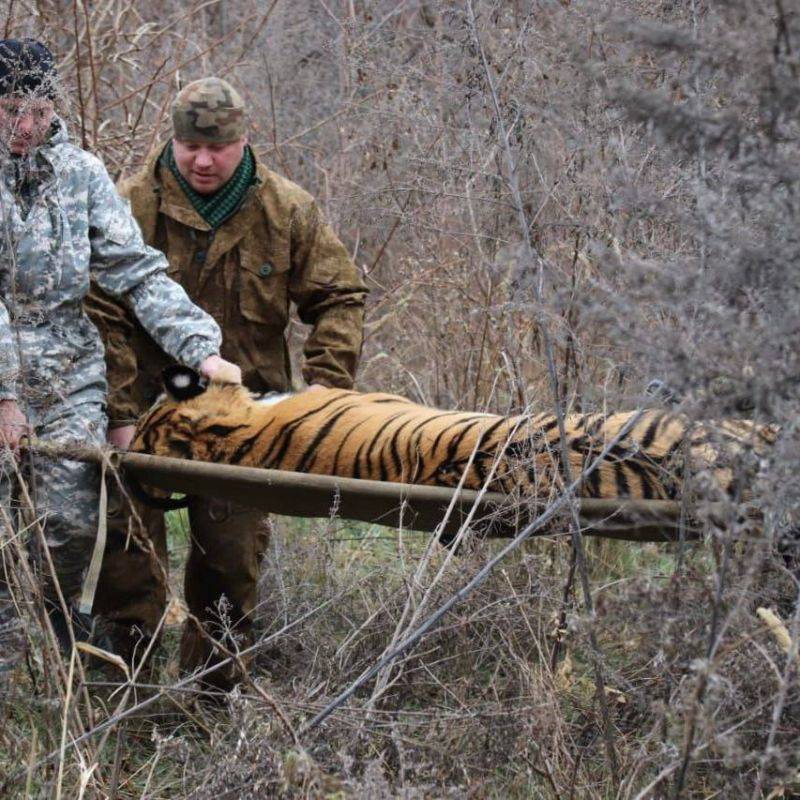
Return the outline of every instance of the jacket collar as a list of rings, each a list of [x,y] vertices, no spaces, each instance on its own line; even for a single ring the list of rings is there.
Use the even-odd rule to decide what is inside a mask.
[[[208,231],[212,228],[200,215],[181,188],[172,172],[157,161],[155,168],[158,172],[160,191],[159,212],[176,220],[186,226],[203,231]]]
[[[187,227],[202,231],[209,231],[210,227],[193,207],[170,171],[161,165],[161,159],[166,143],[163,142],[151,152],[146,159],[145,168],[154,192],[158,197],[158,212],[174,219]]]
[[[153,191],[158,197],[158,212],[194,230],[209,231],[210,227],[193,207],[170,170],[159,163],[167,142],[162,142],[149,154],[145,162],[145,171]],[[256,157],[256,178],[238,211],[221,225],[208,252],[206,263],[210,265],[226,252],[233,248],[264,215],[264,208],[261,198],[261,189],[269,171]]]
[[[160,161],[167,142],[161,142],[148,156],[145,162],[145,170],[154,192],[159,195],[159,212],[189,227],[203,231],[210,231],[210,226],[194,208],[172,173]],[[256,177],[253,185],[244,200],[242,206],[232,218],[237,219],[245,208],[254,203],[261,206],[259,188],[263,183],[268,170],[256,158]],[[220,234],[226,227],[227,221],[219,229]]]

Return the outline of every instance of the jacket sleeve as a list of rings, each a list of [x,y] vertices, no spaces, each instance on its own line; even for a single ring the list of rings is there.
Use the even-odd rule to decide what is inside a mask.
[[[304,345],[303,377],[307,384],[318,383],[329,387],[352,388],[362,346],[365,297],[367,290],[345,248],[327,223],[325,223],[315,202],[311,201],[296,208],[292,223],[291,249],[292,275],[290,286],[290,297],[296,304],[301,321],[313,327]]]
[[[146,331],[165,352],[178,361],[195,368],[208,356],[219,353],[222,335],[214,319],[192,303],[183,288],[166,275],[167,262],[163,254],[145,244],[128,203],[119,196],[105,169],[97,159],[91,157],[93,166],[89,191],[89,234],[91,245],[92,276],[101,289],[126,303]]]
[[[114,299],[92,282],[89,293],[84,300],[84,308],[101,335],[105,349],[106,373],[109,386],[107,414],[111,428],[129,424],[136,420],[142,410],[134,389],[138,373],[138,360],[131,342],[136,334],[136,324],[132,318],[130,310],[120,301]]]
[[[0,400],[15,400],[17,396],[15,386],[18,378],[19,366],[17,350],[10,322],[10,318],[5,304],[0,299]]]

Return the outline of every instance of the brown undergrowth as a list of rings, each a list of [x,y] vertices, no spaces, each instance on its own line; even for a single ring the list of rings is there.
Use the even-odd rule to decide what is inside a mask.
[[[592,544],[595,628],[602,650],[617,753],[625,779],[617,791],[607,771],[591,667],[586,658],[586,619],[571,595],[562,627],[558,627],[569,551],[562,537],[529,544],[464,602],[419,647],[398,662],[379,697],[371,684],[319,728],[293,745],[271,710],[247,686],[217,703],[200,702],[189,688],[167,692],[154,706],[118,725],[89,784],[95,791],[113,781],[118,797],[428,797],[432,796],[601,797],[636,797],[651,782],[655,788],[641,797],[660,797],[658,775],[675,766],[685,737],[684,716],[693,703],[697,673],[707,669],[710,688],[696,712],[698,736],[689,790],[696,797],[750,788],[758,772],[785,656],[754,610],[784,604],[791,583],[778,565],[767,557],[753,576],[750,558],[731,557],[730,583],[718,599],[725,626],[713,659],[706,658],[715,595],[713,557],[696,544],[686,555],[680,577],[675,572],[677,545]],[[381,655],[409,596],[408,573],[400,565],[413,563],[423,552],[422,536],[408,531],[402,540],[387,529],[279,522],[262,581],[261,632],[264,637],[327,602],[326,609],[260,651],[251,676],[273,696],[297,728]],[[18,673],[4,700],[4,775],[25,765],[58,745],[58,730],[48,729],[46,719],[58,711],[32,682],[40,659],[33,653],[31,671]],[[795,678],[789,691],[764,782],[772,790],[797,786],[796,738],[800,732],[800,695]],[[429,602],[434,607],[456,590],[496,545],[482,542],[458,557],[436,585]],[[88,693],[96,725],[113,707],[112,673],[93,666],[83,678],[73,677],[77,711],[82,691]],[[157,686],[174,684],[175,635],[172,627],[135,699],[151,697]],[[31,796],[49,796],[58,761],[31,772]],[[80,779],[75,754],[65,751],[63,783],[73,792]],[[551,657],[557,640],[560,654],[553,670]],[[435,570],[446,556],[439,552],[430,566]]]
[[[740,415],[782,427],[772,457],[751,465],[753,502],[764,521],[761,540],[742,529],[737,512],[697,545],[646,545],[585,541],[585,571],[574,563],[567,518],[548,540],[523,544],[418,644],[362,688],[318,728],[303,732],[307,721],[476,574],[501,544],[475,542],[451,558],[418,534],[332,522],[279,522],[265,568],[260,623],[264,637],[249,684],[229,698],[199,702],[193,686],[175,673],[176,627],[169,625],[152,667],[123,688],[119,665],[85,665],[59,653],[45,624],[36,583],[21,567],[13,576],[28,648],[27,662],[0,677],[0,795],[15,797],[317,797],[776,798],[800,794],[796,585],[774,545],[798,524],[798,487],[798,207],[800,177],[798,17],[786,2],[467,1],[463,3],[344,0],[340,2],[76,2],[12,2],[0,14],[6,35],[45,37],[57,53],[64,86],[59,107],[77,140],[103,158],[113,175],[128,174],[166,133],[169,103],[178,84],[214,72],[236,82],[251,107],[251,144],[275,168],[313,191],[371,287],[359,388],[395,391],[433,405],[505,412],[636,408],[649,381],[660,378],[679,411],[702,421]],[[756,611],[771,606],[783,620],[796,651],[785,653]],[[6,519],[0,546],[20,564],[36,526],[15,537]],[[176,567],[185,541],[177,524],[171,538]],[[305,332],[298,322],[291,331],[295,357]],[[692,487],[702,506],[710,487]]]

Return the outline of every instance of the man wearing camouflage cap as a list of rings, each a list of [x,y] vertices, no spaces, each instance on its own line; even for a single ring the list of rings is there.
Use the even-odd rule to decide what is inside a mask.
[[[151,155],[143,169],[121,185],[148,243],[164,251],[170,263],[170,275],[183,284],[191,298],[215,317],[224,332],[223,354],[241,365],[245,384],[256,392],[289,390],[292,386],[285,331],[289,320],[289,302],[295,302],[301,321],[311,326],[304,348],[303,377],[308,385],[351,388],[361,348],[365,287],[344,247],[323,219],[311,195],[258,162],[247,143],[244,102],[228,82],[211,76],[186,85],[172,106],[173,138]],[[213,635],[219,632],[213,608],[224,594],[235,631],[249,637],[266,524],[262,513],[195,498],[190,505],[192,544],[186,571],[185,590],[188,607]],[[147,335],[98,291],[93,293],[90,311],[106,335],[112,388],[112,442],[125,447],[132,431],[127,424],[148,406],[160,389],[159,367],[166,362]],[[165,593],[144,552],[122,548],[122,530],[108,550],[97,601],[120,627],[135,624],[146,633],[154,631],[164,607]],[[181,661],[186,671],[204,663],[212,654],[206,639],[189,623],[182,638]],[[165,551],[163,515],[143,510],[151,540],[164,558]],[[235,676],[214,673],[217,685],[229,686]],[[124,530],[124,516],[109,523]]]
[[[146,245],[125,201],[120,198],[100,160],[70,143],[64,122],[54,112],[56,74],[52,53],[39,41],[0,40],[0,501],[4,532],[19,510],[14,489],[19,472],[27,479],[56,573],[45,575],[45,596],[56,631],[66,644],[69,630],[59,594],[65,599],[71,618],[81,617],[74,611],[98,528],[99,470],[94,466],[61,459],[33,458],[18,465],[16,456],[20,438],[26,433],[60,443],[94,443],[105,440],[107,387],[102,341],[81,307],[91,278],[120,304],[166,353],[210,376],[225,367],[233,378],[239,371],[219,358],[220,332],[212,317],[191,302],[183,288],[167,276],[167,263],[162,254]],[[10,563],[8,541],[0,543],[0,617],[8,606]]]

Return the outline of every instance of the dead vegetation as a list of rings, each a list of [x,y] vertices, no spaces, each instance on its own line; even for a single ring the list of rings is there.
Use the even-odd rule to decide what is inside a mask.
[[[364,686],[319,727],[304,730],[310,719],[479,571],[499,545],[480,542],[451,556],[418,534],[332,522],[306,526],[282,519],[265,567],[259,652],[251,683],[218,704],[198,702],[191,685],[174,674],[174,629],[169,626],[152,668],[126,677],[117,666],[61,657],[43,621],[35,583],[20,566],[13,577],[28,646],[27,662],[0,691],[0,795],[17,797],[540,797],[544,798],[789,797],[800,793],[797,584],[773,550],[798,520],[798,246],[800,20],[786,3],[752,0],[637,3],[503,2],[254,2],[8,2],[1,20],[7,35],[42,37],[57,51],[64,83],[62,109],[76,137],[103,157],[113,175],[128,173],[167,132],[167,110],[177,84],[214,71],[239,85],[252,109],[251,143],[281,171],[316,193],[372,288],[360,388],[396,391],[435,405],[492,410],[634,408],[651,378],[662,379],[679,395],[683,412],[704,419],[743,415],[783,427],[773,460],[760,465],[754,501],[766,521],[757,541],[743,527],[735,498],[725,527],[710,527],[706,545],[639,546],[610,542],[586,544],[584,575],[567,514],[559,537],[521,547],[420,642]],[[789,630],[789,653],[755,611],[774,608]],[[2,551],[24,565],[24,539],[38,535],[35,523],[19,539],[4,533]]]

